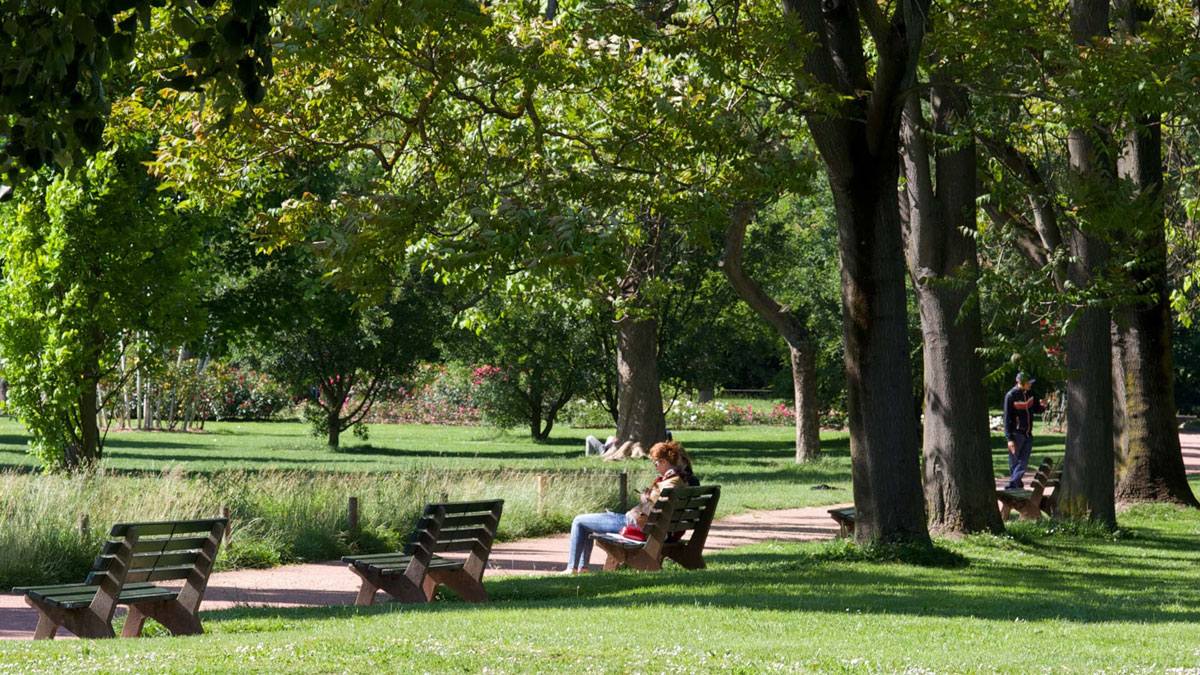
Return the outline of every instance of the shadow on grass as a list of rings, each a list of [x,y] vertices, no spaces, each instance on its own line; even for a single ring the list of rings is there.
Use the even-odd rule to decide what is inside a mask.
[[[1200,622],[1200,592],[1181,572],[1180,556],[1200,559],[1200,543],[1185,538],[1156,536],[1098,545],[1077,539],[1049,537],[1032,547],[1009,540],[997,540],[1006,550],[973,547],[971,567],[958,569],[928,568],[897,564],[846,562],[828,558],[829,547],[724,552],[710,555],[707,570],[687,571],[672,565],[660,573],[617,572],[577,576],[503,577],[486,580],[492,609],[531,610],[541,608],[641,608],[648,604],[677,606],[682,612],[693,606],[756,610],[880,614],[1010,621],[1063,620],[1081,623],[1130,622]],[[220,621],[274,617],[328,619],[396,612],[466,611],[473,607],[439,591],[440,600],[426,605],[381,604],[376,606],[278,609],[238,609],[207,613],[205,620],[221,633]],[[1173,567],[1128,564],[1140,560],[1146,547],[1177,564]],[[1033,555],[1041,563],[1029,565],[1029,554]],[[232,631],[255,629],[233,625]],[[1059,555],[1070,552],[1069,559],[1059,561]]]

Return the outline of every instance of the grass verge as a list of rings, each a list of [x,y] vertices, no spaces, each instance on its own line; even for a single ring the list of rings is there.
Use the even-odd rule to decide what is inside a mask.
[[[709,570],[689,572],[673,568],[657,574],[616,573],[534,578],[499,577],[486,582],[494,601],[477,607],[446,598],[427,606],[382,605],[370,608],[242,609],[205,614],[206,637],[0,645],[0,671],[112,672],[122,670],[165,672],[331,672],[375,670],[389,672],[896,672],[1196,672],[1200,667],[1200,648],[1195,639],[1200,613],[1200,512],[1167,506],[1144,506],[1121,514],[1125,536],[1110,538],[1059,533],[1018,538],[980,535],[940,544],[969,563],[952,567],[848,560],[829,544],[767,544],[711,555]]]

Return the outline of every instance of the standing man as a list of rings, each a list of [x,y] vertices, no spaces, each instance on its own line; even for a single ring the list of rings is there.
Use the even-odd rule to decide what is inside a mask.
[[[1044,412],[1043,402],[1032,395],[1031,388],[1034,380],[1021,371],[1016,375],[1016,384],[1006,395],[1004,401],[1004,427],[1010,462],[1010,479],[1007,489],[1023,489],[1023,475],[1027,470],[1032,450],[1032,433],[1033,427],[1032,414]]]

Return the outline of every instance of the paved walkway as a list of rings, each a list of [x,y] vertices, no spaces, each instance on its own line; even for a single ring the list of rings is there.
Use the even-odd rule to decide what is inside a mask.
[[[338,561],[317,564],[294,565],[262,570],[241,570],[214,574],[210,581],[201,610],[216,610],[239,606],[267,606],[290,607],[353,604],[359,580]],[[828,514],[828,506],[752,512],[720,519],[714,523],[705,550],[715,551],[768,541],[805,541],[834,538],[838,529]],[[496,545],[490,557],[488,576],[508,574],[550,574],[563,569],[567,555],[568,543],[566,534],[551,537],[523,540]],[[29,639],[36,624],[36,612],[25,605],[20,595],[0,593],[0,639]],[[1180,434],[1187,473],[1200,473],[1200,433]],[[604,554],[598,550],[593,553],[593,569],[599,569]],[[68,631],[60,631],[62,637],[72,637]]]

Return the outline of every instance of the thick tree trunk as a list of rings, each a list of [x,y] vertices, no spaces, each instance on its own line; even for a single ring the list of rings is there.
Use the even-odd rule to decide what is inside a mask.
[[[995,494],[982,366],[977,351],[983,344],[980,313],[971,296],[976,292],[978,262],[975,238],[964,233],[975,231],[975,149],[973,141],[931,152],[926,141],[920,101],[915,94],[908,97],[904,114],[903,157],[908,211],[906,227],[908,265],[919,304],[924,351],[924,491],[931,532],[955,534],[1004,530]],[[966,102],[947,87],[934,87],[932,105],[935,134],[954,134],[954,125],[967,116]],[[935,172],[930,171],[931,155],[936,159]]]
[[[1112,348],[1109,310],[1092,304],[1074,307],[1075,323],[1066,340],[1067,392],[1067,437],[1059,510],[1065,515],[1078,518],[1084,517],[1115,526],[1114,479]],[[1101,131],[1094,129],[1072,129],[1067,137],[1071,176],[1078,195],[1091,193],[1106,184],[1114,188],[1115,160],[1094,139]],[[1072,259],[1068,268],[1068,277],[1076,288],[1089,288],[1095,272],[1108,262],[1109,248],[1099,237],[1086,230],[1089,215],[1085,209],[1082,221],[1070,230],[1068,244]],[[1109,0],[1072,0],[1070,4],[1072,37],[1077,45],[1087,45],[1094,37],[1108,35]],[[1101,208],[1084,203],[1084,207]]]
[[[1132,256],[1139,260],[1132,273],[1138,288],[1151,295],[1150,300],[1137,306],[1117,307],[1114,319],[1114,357],[1120,357],[1113,370],[1122,376],[1113,389],[1121,394],[1118,420],[1123,423],[1117,434],[1117,474],[1116,501],[1165,501],[1200,507],[1187,479],[1178,433],[1172,362],[1172,330],[1166,262],[1165,219],[1162,203],[1162,151],[1161,118],[1157,114],[1137,121],[1127,133],[1118,167],[1119,177],[1131,184],[1142,207],[1136,211],[1145,223],[1134,231],[1147,233],[1133,242]]]
[[[856,2],[806,0],[783,0],[784,11],[796,16],[817,38],[804,66],[812,77],[844,96],[837,116],[809,115],[807,121],[827,171],[837,216],[853,487],[856,512],[856,540],[861,543],[896,541],[929,542],[919,468],[919,440],[912,408],[912,379],[907,339],[904,254],[898,198],[898,141],[902,92],[913,84],[929,2],[900,0],[889,20],[876,3],[861,3],[865,15],[860,18]],[[874,42],[874,64],[869,77],[862,35],[870,34]]]
[[[770,297],[745,271],[743,260],[745,231],[754,211],[747,205],[739,205],[734,210],[726,236],[724,255],[720,266],[731,286],[741,299],[776,329],[788,344],[793,373],[796,435],[796,463],[814,461],[820,457],[819,415],[816,392],[815,356],[810,333],[802,318]]]
[[[627,315],[618,322],[617,357],[618,387],[618,424],[614,449],[605,458],[618,459],[643,456],[652,445],[666,439],[666,429],[657,366],[658,325],[655,319]]]

